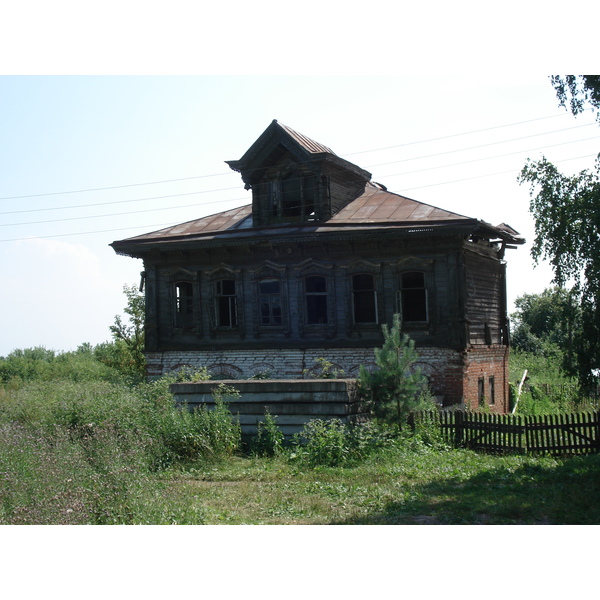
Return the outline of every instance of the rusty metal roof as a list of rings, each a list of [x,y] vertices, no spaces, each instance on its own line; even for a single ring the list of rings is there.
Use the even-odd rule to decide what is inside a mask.
[[[315,141],[285,125],[274,119],[273,123],[276,123],[301,145],[306,151],[313,153],[326,153],[334,155],[336,154],[329,148]]]
[[[436,207],[385,190],[382,186],[368,183],[363,194],[350,203],[326,222],[301,222],[254,227],[252,221],[252,205],[247,205],[128,239],[115,242],[111,244],[116,251],[127,254],[137,248],[174,243],[230,242],[234,240],[241,241],[259,238],[268,238],[274,241],[280,236],[286,237],[307,234],[348,233],[369,230],[376,228],[414,231],[426,229],[442,233],[450,229],[466,228],[485,232],[492,237],[504,239],[513,243],[522,243],[518,233],[506,225],[495,227],[485,222]]]

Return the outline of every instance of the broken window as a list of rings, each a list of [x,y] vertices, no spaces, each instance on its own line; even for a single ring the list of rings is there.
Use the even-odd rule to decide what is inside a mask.
[[[306,323],[310,325],[323,324],[328,324],[327,282],[325,276],[309,276],[304,279],[306,308]]]
[[[260,325],[282,325],[282,309],[281,302],[280,281],[276,279],[266,279],[259,282],[259,296],[260,318]]]
[[[176,282],[174,285],[174,299],[175,327],[180,328],[190,328],[193,324],[193,285],[189,282]]]
[[[400,305],[403,322],[424,322],[428,321],[427,299],[427,292],[425,284],[425,273],[418,271],[403,273],[401,277],[401,284]]]
[[[231,279],[223,279],[215,282],[215,308],[217,327],[233,328],[238,326],[237,301],[235,280]]]
[[[478,401],[480,406],[484,406],[485,404],[485,378],[481,376],[478,380]]]
[[[315,206],[317,191],[317,184],[315,176],[303,175],[296,171],[290,173],[280,180],[271,182],[269,187],[271,214],[275,219],[310,221],[315,219]]]
[[[375,286],[375,277],[370,274],[358,274],[352,276],[353,319],[355,324],[378,323],[377,300],[377,294]]]

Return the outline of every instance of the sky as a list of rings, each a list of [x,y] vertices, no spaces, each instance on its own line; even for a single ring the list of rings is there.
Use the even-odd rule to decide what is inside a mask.
[[[536,159],[545,155],[567,173],[591,166],[600,141],[600,132],[591,114],[575,118],[558,106],[547,76],[507,79],[403,76],[387,77],[385,86],[359,85],[355,76],[5,76],[0,78],[0,258],[2,287],[0,356],[16,349],[41,345],[58,351],[74,349],[83,342],[96,344],[110,339],[109,326],[124,307],[123,285],[139,284],[142,262],[115,254],[109,243],[249,203],[241,178],[223,162],[239,158],[274,118],[328,146],[337,154],[366,169],[391,191],[494,224],[506,222],[531,241],[534,221],[528,211],[529,190],[516,179],[527,158]],[[540,292],[550,284],[551,272],[545,264],[534,269],[529,244],[507,253],[510,305],[519,294]]]
[[[543,154],[568,174],[592,166],[600,144],[600,131],[591,113],[575,117],[559,106],[547,75],[488,76],[471,74],[429,77],[414,74],[386,76],[385,81],[351,75],[247,75],[147,76],[3,75],[0,82],[0,357],[18,348],[41,346],[58,351],[74,350],[83,343],[97,344],[110,339],[109,327],[127,304],[122,287],[139,283],[142,261],[116,255],[109,243],[246,204],[251,200],[239,176],[223,161],[239,159],[274,118],[332,149],[335,153],[367,170],[391,191],[493,224],[508,223],[528,240],[526,245],[507,252],[509,311],[518,295],[540,292],[551,284],[552,273],[546,263],[535,267],[529,253],[535,229],[529,210],[529,188],[516,180],[527,159],[539,159]]]

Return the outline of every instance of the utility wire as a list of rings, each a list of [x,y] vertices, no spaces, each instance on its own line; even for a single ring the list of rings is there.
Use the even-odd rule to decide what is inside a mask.
[[[49,196],[112,190],[149,185],[153,185],[191,180],[196,179],[215,177],[227,175],[231,175],[232,171],[227,172],[194,176],[156,181],[152,181],[114,186],[109,186],[57,192],[51,192],[36,194],[0,197],[0,200],[9,200],[44,197]],[[561,113],[559,114],[546,116],[518,122],[500,125],[487,128],[454,134],[423,140],[419,140],[402,144],[350,153],[347,153],[343,156],[351,156],[366,153],[431,142],[483,132],[497,129],[525,124],[541,120],[549,119],[567,115],[569,113]]]
[[[238,190],[239,186],[229,188],[222,188],[218,190],[209,190],[137,199],[69,206],[1,212],[0,215],[29,213],[47,211],[104,206],[160,199],[171,198],[223,191]],[[442,165],[387,175],[384,177],[393,177],[457,166],[488,160],[537,151],[558,146],[599,139],[600,135],[589,138],[568,141],[541,147],[533,148],[487,157],[483,157],[461,162]],[[175,207],[171,206],[157,209],[147,209],[136,211],[78,217],[70,217],[40,221],[18,223],[0,224],[0,227],[4,226],[37,224],[47,222],[57,222],[93,218],[135,214],[146,212],[154,212],[158,210],[163,210],[185,208],[198,205],[194,203]],[[231,199],[203,202],[202,205],[217,204],[244,200],[248,198],[231,198]]]
[[[114,204],[121,204],[162,199],[234,190],[239,190],[239,186],[205,190],[200,191],[167,195],[106,202],[91,203],[85,204],[55,207],[47,207],[36,209],[29,209],[0,212],[0,215],[17,214],[84,208],[98,206],[106,206]],[[384,166],[426,158],[430,158],[494,145],[531,138],[581,127],[585,127],[594,124],[586,124],[552,132],[548,132],[485,144],[466,148],[399,160],[369,166],[369,168]],[[566,144],[597,139],[597,137],[576,140],[530,149],[489,157],[480,158],[472,160],[434,167],[430,167],[398,174],[399,175],[426,171],[451,166],[457,166],[483,160],[489,160],[516,154],[535,151],[558,146]],[[227,202],[230,200],[224,200],[222,201],[214,201],[209,203]]]
[[[0,243],[5,242],[25,241],[29,239],[43,239],[74,236],[87,235],[137,229],[149,229],[154,227],[163,228],[174,226],[180,224],[179,222],[171,222],[161,224],[133,226],[123,228],[99,230],[84,232],[80,232],[61,234],[52,234],[48,235],[31,237],[6,239],[0,240]],[[460,182],[511,173],[515,173],[513,169],[504,171],[474,176],[456,180],[440,182],[406,189],[393,191],[392,193],[402,195],[408,191],[442,185],[447,185]],[[556,161],[556,163],[598,156],[595,154],[582,156],[569,158]]]

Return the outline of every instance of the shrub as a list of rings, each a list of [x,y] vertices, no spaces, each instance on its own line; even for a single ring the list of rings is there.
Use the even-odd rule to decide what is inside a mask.
[[[276,421],[277,417],[270,414],[268,410],[265,413],[265,420],[257,422],[257,435],[253,438],[251,448],[253,453],[259,456],[276,456],[282,453],[284,441],[284,434],[277,425]]]

